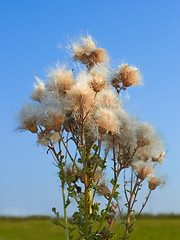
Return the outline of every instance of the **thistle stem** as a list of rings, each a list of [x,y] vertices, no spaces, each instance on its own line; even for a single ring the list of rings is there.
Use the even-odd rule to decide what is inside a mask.
[[[66,240],[69,240],[68,223],[67,220],[67,209],[66,205],[65,192],[65,186],[64,188],[65,183],[65,179],[62,180],[63,179],[60,179],[61,181],[62,192],[63,198],[63,203],[64,213],[65,229],[64,229],[66,237]],[[54,158],[58,164],[60,171],[62,171],[64,176],[65,176],[64,171],[64,170],[61,165],[61,161],[60,161],[59,157],[54,148],[51,148],[51,152]],[[59,141],[59,150],[61,150],[61,145]]]
[[[137,187],[139,185],[138,178],[138,176],[134,185],[134,187],[130,194],[130,197],[127,203],[128,203],[128,210],[127,215],[126,222],[125,226],[124,239],[126,239],[129,229],[130,222],[131,218],[131,212],[133,204],[132,203],[132,207],[131,205],[133,198],[134,195]],[[131,184],[131,189],[132,187],[132,182]]]
[[[89,204],[89,214],[93,213],[92,212],[92,203],[93,205],[92,198],[92,188],[90,188],[88,192],[89,200],[88,198]]]
[[[80,171],[78,167],[70,153],[64,141],[62,136],[60,135],[61,140],[70,158],[77,170]]]
[[[81,146],[82,150],[83,164],[84,178],[85,194],[85,217],[84,215],[85,219],[85,232],[87,237],[88,233],[88,220],[89,208],[88,204],[89,200],[89,194],[88,185],[87,168],[87,163],[85,158],[86,158],[85,154],[84,141],[84,125],[83,114],[83,110],[82,113],[82,117],[81,134]]]
[[[118,178],[121,171],[121,168],[120,168],[117,173],[114,185],[108,201],[108,203],[104,213],[101,221],[98,227],[96,232],[98,233],[100,230],[103,224],[104,220],[106,216],[112,200],[114,196],[114,194],[116,190],[117,186],[116,187],[118,179]]]
[[[84,177],[85,177],[84,181],[85,179],[85,230],[87,236],[88,234],[88,216],[89,210],[88,206],[89,194],[87,183],[87,176],[85,173]]]
[[[65,190],[64,186],[65,184],[64,180],[61,181],[62,185],[62,190],[63,200],[64,214],[65,226],[65,230],[66,240],[69,240],[68,223],[67,220],[67,210],[66,203],[65,194]]]
[[[150,190],[148,195],[147,196],[145,201],[143,205],[142,206],[142,207],[137,216],[138,218],[144,208],[150,196],[152,190]]]

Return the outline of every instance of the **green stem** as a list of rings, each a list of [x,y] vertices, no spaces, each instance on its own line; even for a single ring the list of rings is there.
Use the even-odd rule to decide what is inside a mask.
[[[80,171],[78,167],[70,153],[66,145],[62,136],[60,135],[61,140],[70,158],[74,165],[77,169],[79,171]]]
[[[88,235],[88,216],[89,210],[88,206],[89,194],[87,185],[86,181],[87,183],[87,180],[85,180],[85,227],[86,235]]]
[[[129,232],[131,217],[131,212],[133,204],[131,205],[133,198],[134,195],[137,187],[138,187],[139,182],[138,181],[138,176],[134,185],[134,187],[130,194],[130,197],[127,203],[128,203],[128,209],[126,221],[124,236],[124,239],[128,238],[127,237],[128,232]],[[131,189],[132,187],[132,182],[131,184]]]
[[[144,208],[151,194],[151,191],[153,190],[150,190],[147,197],[146,198],[146,199],[143,205],[142,206],[142,207],[137,216],[138,218]]]
[[[83,114],[83,110],[82,108],[82,112],[81,133],[80,135],[81,139],[81,146],[82,152],[83,164],[84,178],[85,194],[85,217],[84,215],[85,221],[85,231],[87,237],[89,231],[88,230],[88,223],[89,207],[89,193],[88,186],[87,169],[87,163],[85,158],[86,158],[85,154],[84,141],[84,123]]]
[[[63,174],[64,178],[70,188],[71,185],[69,181],[67,181],[65,172],[59,161],[58,156],[55,151],[55,149],[51,148],[50,150],[53,157],[58,165],[59,168]],[[78,200],[76,195],[75,194],[74,198],[78,204]]]
[[[119,175],[121,171],[121,169],[119,169],[116,176],[115,182],[113,187],[112,192],[109,198],[107,206],[105,210],[105,212],[101,221],[98,227],[96,232],[98,233],[100,230],[102,226],[106,216],[112,200],[117,187],[116,185],[118,180]]]
[[[96,182],[96,183],[95,187],[92,198],[92,205],[94,201],[94,200],[97,190],[97,186],[99,185],[100,179]]]
[[[90,188],[88,192],[88,196],[89,208],[89,214],[93,213],[92,212],[92,203],[93,205],[92,198],[92,188]]]
[[[65,180],[63,180],[65,179],[61,180],[62,189],[63,201],[64,213],[65,229],[66,240],[69,240],[68,223],[67,220],[67,210],[66,203],[65,194],[65,190],[64,186],[65,184]],[[52,149],[51,147],[52,154],[56,161],[57,162],[58,162],[59,169],[63,172],[64,177],[65,177],[64,170],[61,164],[61,162],[58,155],[53,147]],[[59,144],[59,150],[61,150],[61,148],[60,141]],[[61,155],[61,151],[60,152],[60,157]]]
[[[69,240],[69,233],[68,228],[67,213],[66,201],[65,196],[65,190],[64,186],[65,184],[64,180],[61,181],[62,185],[62,191],[63,199],[64,213],[65,226],[65,230],[66,240]]]
[[[84,170],[84,177],[85,193],[85,227],[86,235],[88,235],[88,220],[89,208],[88,204],[89,206],[88,202],[89,204],[89,192],[88,185],[87,170],[87,164],[85,160],[85,152],[83,140],[83,135],[81,139],[82,140],[81,145],[82,143],[83,160]]]

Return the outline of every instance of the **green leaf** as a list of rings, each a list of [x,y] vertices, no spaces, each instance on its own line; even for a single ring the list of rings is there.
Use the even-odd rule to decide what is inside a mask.
[[[134,229],[131,227],[128,229],[128,233],[131,233]]]
[[[130,212],[136,214],[135,210],[131,209]]]
[[[114,194],[114,196],[113,196],[115,200],[118,200],[119,192],[117,190]]]
[[[110,181],[110,183],[114,186],[116,183],[115,179],[112,178]]]
[[[128,209],[129,206],[128,203],[125,203],[125,205]]]

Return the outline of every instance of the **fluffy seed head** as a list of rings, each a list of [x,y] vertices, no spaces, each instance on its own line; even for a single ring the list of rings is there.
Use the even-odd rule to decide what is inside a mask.
[[[116,120],[114,112],[109,109],[105,108],[100,108],[102,109],[97,110],[95,118],[96,125],[98,126],[99,132],[100,134],[104,134],[109,131],[112,131],[110,132],[115,133],[117,131],[118,127],[117,120]]]
[[[107,82],[106,81],[101,74],[95,73],[93,73],[92,76],[93,77],[91,82],[90,83],[91,88],[92,86],[93,91],[97,93],[104,89],[107,85]]]
[[[111,81],[112,85],[116,88],[120,86],[119,83],[123,83],[121,84],[125,87],[128,87],[134,85],[139,85],[141,80],[141,77],[140,72],[138,68],[131,66],[126,65],[128,64],[124,64],[119,66],[119,70],[116,72],[115,72],[114,76]]]
[[[61,130],[62,124],[64,120],[64,116],[61,103],[55,99],[50,95],[42,101],[38,119],[39,123],[48,131],[54,130],[54,131],[58,132]]]
[[[59,134],[56,132],[51,132],[44,130],[46,131],[42,131],[38,134],[38,138],[37,143],[42,145],[45,146],[49,146],[49,143],[53,148],[55,144],[59,139]]]
[[[165,157],[166,156],[165,152],[161,152],[163,153],[160,153],[158,157],[152,157],[152,161],[155,162],[162,163],[162,161]]]
[[[119,134],[117,136],[117,140],[119,137],[119,141],[117,141],[118,145],[119,148],[123,150],[122,151],[126,150],[131,155],[136,147],[137,147],[137,140],[135,134],[135,127],[137,123],[137,120],[129,115],[124,109],[123,107],[118,107],[117,111],[115,108],[115,110],[117,119],[118,119],[119,130]]]
[[[50,80],[47,85],[48,90],[52,91],[58,91],[59,94],[62,95],[66,94],[67,91],[71,89],[71,87],[75,84],[74,79],[73,72],[71,70],[67,70],[65,66],[60,67],[60,66],[56,65],[58,66],[54,69],[52,69],[48,76],[49,76]]]
[[[148,168],[142,165],[141,167],[140,165],[138,169],[137,167],[138,177],[142,180],[144,180],[148,175],[152,173],[152,172],[153,171]]]
[[[97,49],[96,49],[90,53],[89,57],[89,61],[95,64],[101,63],[106,61],[107,59],[105,51],[105,49],[99,48]]]
[[[20,121],[20,125],[18,129],[22,129],[31,131],[33,133],[37,133],[38,129],[36,123],[37,125],[37,116],[38,110],[36,105],[31,104],[28,104],[24,105],[24,106],[19,113],[18,117]]]
[[[82,43],[77,43],[73,44],[72,48],[74,53],[73,58],[74,60],[82,62],[88,69],[89,70],[91,70],[96,64],[101,63],[107,61],[107,56],[106,58],[105,50],[100,48],[96,48],[96,44],[95,44],[90,36],[86,37],[88,38],[83,38],[81,39]]]
[[[94,92],[89,86],[88,83],[89,79],[89,75],[88,75],[83,72],[81,72],[78,77],[76,84],[68,92],[68,97],[70,102],[69,104],[70,110],[75,112],[81,115],[85,116],[88,111],[90,111],[93,105],[95,93]]]
[[[58,132],[60,131],[62,127],[63,119],[62,117],[56,114],[55,115],[51,115],[50,120],[49,118],[47,122],[44,122],[44,124],[42,124],[45,128],[47,131],[55,130],[53,131]]]
[[[72,46],[72,48],[74,52],[74,59],[77,60],[81,60],[79,59],[84,53],[88,53],[87,54],[91,51],[95,49],[96,45],[94,41],[93,41],[91,36],[88,35],[86,38],[81,38],[81,42],[79,43],[74,43]]]
[[[144,122],[137,125],[136,133],[137,139],[137,144],[139,147],[143,147],[147,145],[150,145],[152,136],[155,134],[155,128],[148,124],[149,123]]]
[[[157,186],[158,186],[163,182],[161,180],[156,177],[152,177],[150,178],[149,178],[148,182],[148,186],[150,190],[155,190]]]
[[[110,108],[111,109],[117,108],[117,105],[121,105],[122,104],[121,101],[118,100],[116,95],[112,89],[106,88],[108,89],[103,89],[97,96],[97,106]]]
[[[136,130],[137,144],[139,147],[135,155],[138,158],[144,161],[146,161],[151,158],[153,162],[162,162],[163,158],[165,157],[163,153],[164,153],[164,147],[160,138],[156,135],[155,128],[145,122],[141,122],[143,123],[138,124]]]
[[[150,140],[148,139],[138,139],[137,142],[137,146],[139,147],[143,147],[147,145],[150,145]]]
[[[77,111],[85,113],[90,109],[93,101],[93,95],[91,89],[85,86],[78,87],[76,86],[70,90],[68,94],[70,97],[72,104],[72,109],[73,107],[75,111]]]
[[[86,65],[88,68],[90,64],[89,60],[89,56],[91,52],[95,49],[96,45],[93,41],[91,37],[92,36],[87,36],[87,38],[81,38],[81,42],[79,43],[74,43],[72,46],[72,47],[74,54],[73,59],[77,61],[79,61]]]
[[[35,76],[36,82],[37,80],[38,85],[34,84],[34,90],[32,94],[31,93],[31,98],[36,101],[40,102],[43,97],[46,96],[46,92],[45,85],[39,78]]]

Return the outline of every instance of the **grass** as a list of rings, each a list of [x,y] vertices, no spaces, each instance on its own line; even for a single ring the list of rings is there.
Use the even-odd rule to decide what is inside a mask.
[[[18,218],[6,218],[0,217],[0,240],[65,240],[64,231],[59,227],[54,225],[49,217],[40,217]],[[144,216],[135,223],[134,231],[130,235],[129,239],[136,240],[180,240],[180,216],[174,217],[176,216],[160,216],[156,217],[148,216]],[[113,231],[117,233],[117,238],[121,236],[122,230],[118,222],[116,222],[114,228],[113,226]]]
[[[60,227],[56,226],[52,223],[50,218],[41,218],[36,217],[38,218],[16,218],[1,218],[0,223],[0,240],[58,240],[62,239],[63,240],[65,239],[64,234],[64,232]]]
[[[159,218],[142,218],[137,221],[134,226],[134,230],[130,235],[130,239],[139,240],[180,240],[180,217],[178,218],[161,218],[157,217]],[[116,227],[112,230],[116,230],[117,234],[122,236],[121,233],[123,231],[118,230],[118,225],[116,222]]]

